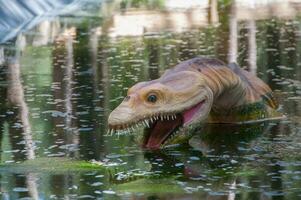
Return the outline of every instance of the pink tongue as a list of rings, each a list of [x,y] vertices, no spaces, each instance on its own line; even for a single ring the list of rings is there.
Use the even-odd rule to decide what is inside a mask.
[[[183,121],[184,125],[185,125],[185,124],[190,122],[200,109],[202,106],[204,102],[205,101],[201,101],[201,102],[197,104],[188,110],[183,113],[184,123]]]
[[[149,138],[147,140],[145,145],[144,146],[149,149],[159,149],[161,144],[163,143],[165,139],[169,136],[176,127],[180,125],[182,121],[181,117],[178,117],[174,120],[158,121],[155,125],[153,129],[150,134]]]

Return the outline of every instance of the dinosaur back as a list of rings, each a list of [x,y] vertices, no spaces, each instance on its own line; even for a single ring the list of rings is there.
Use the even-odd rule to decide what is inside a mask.
[[[278,108],[278,104],[276,100],[273,95],[272,91],[269,86],[260,79],[249,72],[243,69],[242,69],[234,63],[230,63],[232,64],[229,64],[229,68],[236,74],[240,77],[243,82],[247,85],[247,98],[249,98],[250,102],[261,100],[263,101],[273,109],[277,109]]]
[[[192,70],[198,71],[202,73],[208,69],[216,69],[217,71],[222,70],[226,68],[230,69],[237,75],[238,75],[247,88],[247,94],[246,99],[247,97],[248,102],[262,102],[267,105],[273,109],[277,109],[278,107],[277,101],[275,99],[269,86],[260,79],[251,73],[241,68],[237,64],[233,63],[227,65],[218,59],[201,57],[197,57],[192,59],[185,61],[179,64],[173,68],[165,72],[165,75],[179,71]]]
[[[227,65],[223,62],[217,59],[211,58],[198,57],[183,62],[179,64],[173,68],[165,72],[165,75],[176,72],[190,70],[194,71],[199,72],[205,75],[213,82],[214,82],[217,76],[221,80],[230,79],[233,73],[241,79],[241,82],[245,85],[246,93],[244,97],[246,101],[246,104],[241,105],[228,109],[212,109],[208,121],[210,123],[242,123],[281,118],[283,117],[282,114],[277,111],[278,105],[275,99],[269,86],[260,79],[251,73],[241,68],[234,63]],[[229,69],[233,72],[228,74]],[[223,82],[227,85],[227,80]]]
[[[260,79],[249,72],[240,68],[235,64],[230,64],[228,67],[236,74],[237,74],[246,86],[246,97],[249,103],[249,104],[239,106],[227,111],[223,112],[219,111],[220,112],[211,111],[208,123],[236,123],[240,124],[257,122],[269,120],[276,120],[283,119],[284,116],[276,110],[278,107],[277,101],[275,99],[269,86]]]

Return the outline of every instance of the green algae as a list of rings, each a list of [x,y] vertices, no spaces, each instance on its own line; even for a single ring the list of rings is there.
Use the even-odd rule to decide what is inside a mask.
[[[181,194],[184,192],[183,188],[179,185],[177,185],[174,179],[170,178],[166,179],[141,179],[134,181],[126,183],[120,184],[115,185],[113,188],[117,193],[126,193],[124,192],[131,193],[135,193],[154,194],[170,194],[168,193],[177,194]]]
[[[100,163],[91,162],[82,160],[77,160],[69,158],[57,157],[40,157],[42,158],[38,158],[21,162],[11,163],[0,164],[0,172],[24,173],[39,173],[39,172],[43,173],[48,172],[46,173],[60,174],[69,172],[92,171],[105,171],[107,167],[103,165]]]

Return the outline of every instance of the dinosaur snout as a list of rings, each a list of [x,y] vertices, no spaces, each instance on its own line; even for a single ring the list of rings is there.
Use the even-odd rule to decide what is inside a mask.
[[[133,119],[135,115],[134,114],[133,110],[130,108],[122,104],[120,105],[110,113],[108,120],[108,123],[110,127],[113,127],[121,125],[130,124]]]

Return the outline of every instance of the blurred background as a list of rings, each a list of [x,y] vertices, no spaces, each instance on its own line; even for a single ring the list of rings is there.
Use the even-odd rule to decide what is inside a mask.
[[[0,130],[1,160],[2,164],[44,157],[65,157],[81,160],[92,160],[113,162],[126,168],[123,175],[137,168],[144,175],[154,171],[160,178],[134,180],[139,182],[123,180],[128,185],[118,184],[109,180],[101,180],[104,175],[93,172],[57,174],[45,173],[13,173],[4,168],[0,170],[0,191],[3,199],[72,199],[76,198],[89,199],[201,199],[300,199],[301,177],[301,153],[299,153],[301,142],[300,124],[301,110],[301,0],[93,0],[59,0],[13,1],[0,0]],[[231,133],[237,133],[240,137],[207,140],[205,151],[188,148],[184,150],[173,149],[158,153],[145,153],[132,141],[134,136],[107,136],[107,117],[111,110],[121,102],[128,88],[136,82],[158,78],[164,71],[182,61],[199,55],[218,58],[227,63],[236,62],[243,68],[257,75],[270,85],[279,99],[282,111],[288,116],[288,120],[280,124],[270,124],[235,130],[227,128]],[[238,134],[246,132],[253,137],[243,138]],[[207,132],[223,132],[224,130],[211,130]],[[168,189],[159,190],[154,185]]]

